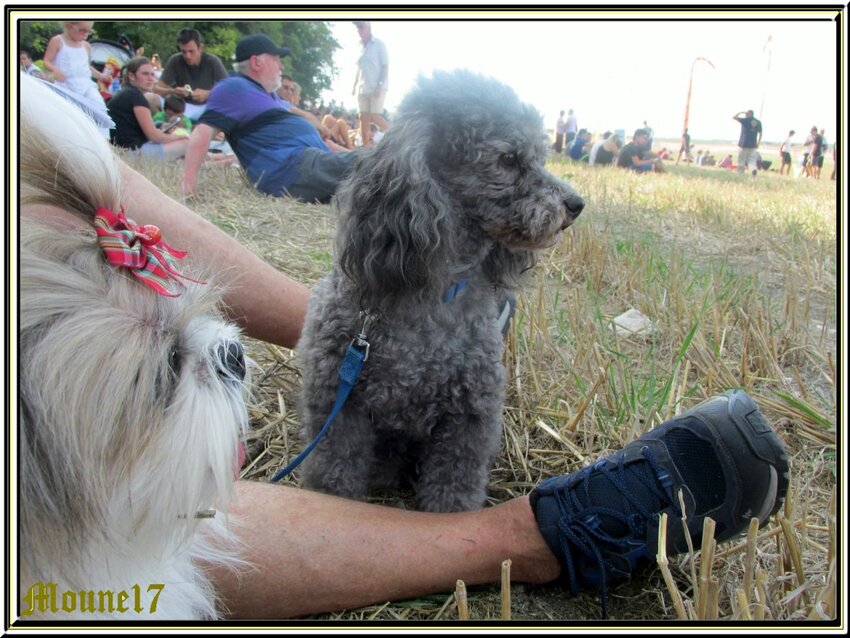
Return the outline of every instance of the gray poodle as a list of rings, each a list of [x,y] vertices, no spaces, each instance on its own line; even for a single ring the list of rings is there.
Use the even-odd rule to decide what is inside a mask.
[[[548,143],[540,115],[504,84],[466,71],[436,72],[432,78],[419,78],[417,86],[404,98],[395,121],[379,144],[361,153],[348,179],[340,186],[335,201],[340,217],[334,268],[314,288],[298,350],[304,375],[299,405],[305,440],[311,440],[323,425],[335,401],[340,365],[351,341],[362,331],[371,348],[353,391],[328,432],[304,463],[302,476],[305,487],[354,498],[365,498],[370,487],[399,487],[399,476],[414,479],[418,509],[442,512],[475,509],[484,506],[489,472],[500,445],[505,376],[499,316],[507,291],[518,286],[522,274],[535,264],[535,251],[553,246],[581,211],[585,202],[569,185],[543,169]]]

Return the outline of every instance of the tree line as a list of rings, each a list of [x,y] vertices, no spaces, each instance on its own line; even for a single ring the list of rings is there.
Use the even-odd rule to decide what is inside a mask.
[[[247,34],[264,33],[276,42],[291,49],[291,54],[285,59],[286,73],[292,76],[302,87],[302,97],[315,100],[323,90],[331,88],[337,70],[333,62],[333,53],[340,46],[333,36],[328,22],[315,21],[193,21],[152,20],[148,21],[113,21],[95,22],[91,39],[103,39],[117,42],[123,38],[129,41],[134,49],[144,46],[144,55],[159,54],[163,64],[173,54],[179,52],[176,40],[178,32],[184,28],[193,28],[201,32],[205,51],[217,55],[229,70],[237,42]],[[22,48],[29,50],[34,59],[41,59],[50,38],[63,30],[60,22],[20,21],[19,41]]]

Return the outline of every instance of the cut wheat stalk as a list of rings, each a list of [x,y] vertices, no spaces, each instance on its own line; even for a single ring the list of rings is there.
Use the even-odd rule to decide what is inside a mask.
[[[767,605],[769,601],[767,594],[767,574],[761,571],[756,574],[756,590],[755,595],[758,600],[758,605],[755,611],[755,620],[764,620],[766,614],[768,609]]]
[[[676,585],[669,568],[669,562],[666,549],[667,527],[668,516],[666,512],[661,515],[659,523],[658,538],[658,552],[656,558],[674,605],[677,615],[680,620],[688,620],[689,618],[685,611],[681,595]]]
[[[697,602],[696,606],[698,619],[706,619],[709,602],[709,594],[710,580],[712,572],[716,545],[714,538],[714,533],[716,525],[713,519],[707,516],[704,520],[703,528],[702,543],[700,553],[700,571],[697,592]]]
[[[511,564],[511,559],[507,559],[502,562],[501,577],[501,616],[503,620],[511,620],[511,580],[510,576]]]
[[[806,585],[806,581],[803,569],[799,548],[793,533],[792,527],[787,519],[783,515],[778,515],[779,520],[790,556],[792,564],[796,574],[798,586],[803,587]],[[809,603],[809,599],[807,590],[803,588],[802,597],[807,607]]]
[[[687,513],[685,505],[683,489],[679,489],[677,495],[680,506],[680,510],[682,514],[681,521],[688,550],[688,559],[691,575],[691,581],[692,587],[696,590],[698,586],[695,559],[695,555],[692,538],[687,523]]]
[[[463,580],[458,579],[456,582],[455,594],[458,610],[458,619],[464,621],[469,620],[469,613],[467,591]]]
[[[712,574],[709,579],[708,584],[708,588],[705,620],[719,620],[719,579]]]
[[[759,526],[759,518],[753,517],[750,521],[747,534],[746,548],[746,555],[744,565],[743,592],[747,606],[750,601],[750,594],[752,590],[752,585],[754,577],[756,548],[756,539]]]

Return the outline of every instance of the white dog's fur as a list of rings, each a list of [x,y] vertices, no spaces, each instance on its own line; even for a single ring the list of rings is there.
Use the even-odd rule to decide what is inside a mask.
[[[223,515],[231,494],[241,438],[248,421],[244,402],[245,364],[236,328],[220,318],[216,287],[186,282],[179,298],[163,297],[128,273],[108,264],[99,248],[91,221],[98,206],[119,210],[121,177],[112,151],[88,119],[47,87],[21,76],[20,165],[22,203],[58,206],[83,222],[80,232],[63,231],[22,216],[20,250],[20,416],[18,424],[20,478],[19,525],[21,607],[31,585],[55,582],[60,598],[63,591],[130,591],[137,584],[142,592],[143,611],[58,612],[41,614],[42,619],[92,618],[151,619],[216,618],[215,595],[197,560],[236,563],[235,544]],[[163,584],[155,615],[150,613],[150,584]],[[195,514],[215,507],[220,509],[214,518],[196,518]],[[192,275],[183,259],[178,269]]]

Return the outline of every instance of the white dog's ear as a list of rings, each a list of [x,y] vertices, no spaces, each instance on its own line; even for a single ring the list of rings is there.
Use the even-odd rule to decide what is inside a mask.
[[[341,268],[369,298],[368,303],[382,304],[402,291],[424,290],[431,286],[434,273],[432,266],[449,247],[453,235],[451,229],[452,204],[446,189],[429,167],[428,154],[431,150],[433,139],[431,117],[406,117],[394,123],[377,146],[357,160],[351,175],[339,189],[335,199],[342,219],[337,248]]]

